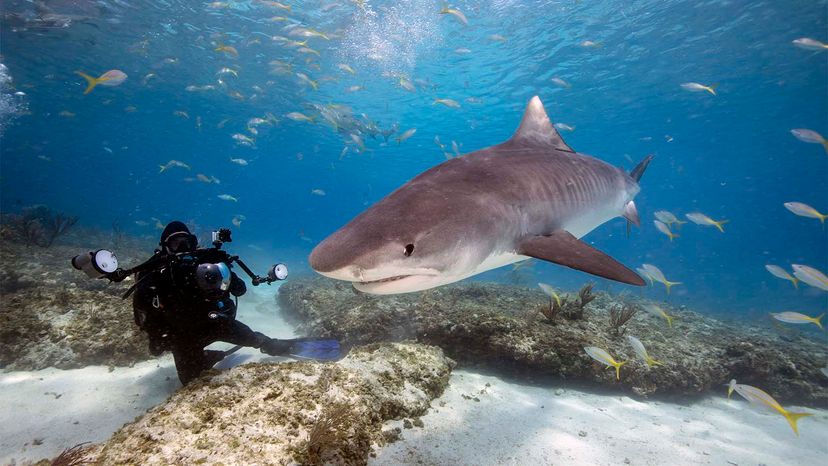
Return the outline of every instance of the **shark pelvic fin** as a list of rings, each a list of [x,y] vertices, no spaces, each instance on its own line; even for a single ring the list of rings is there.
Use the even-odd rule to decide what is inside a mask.
[[[594,275],[632,285],[644,286],[645,282],[640,276],[608,255],[590,246],[576,238],[569,232],[562,230],[558,230],[547,236],[535,236],[527,238],[519,244],[518,253],[524,255],[544,260],[585,272]]]
[[[563,140],[560,135],[551,122],[538,96],[534,96],[527,105],[519,127],[511,139],[512,142],[523,145],[530,146],[545,146],[562,151],[571,152],[575,153]]]
[[[640,228],[640,218],[633,200],[630,200],[625,206],[623,216],[625,218],[631,223]]]

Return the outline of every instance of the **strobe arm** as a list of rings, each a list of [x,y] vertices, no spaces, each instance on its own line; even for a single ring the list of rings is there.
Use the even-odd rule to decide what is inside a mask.
[[[270,268],[266,277],[262,277],[255,274],[252,271],[238,256],[230,256],[230,262],[236,262],[251,279],[253,285],[256,286],[265,283],[269,285],[274,282],[283,280],[287,278],[287,267],[283,264],[276,264]]]
[[[108,274],[103,275],[101,278],[105,278],[113,282],[121,282],[131,275],[148,270],[152,270],[156,268],[162,263],[166,263],[170,261],[170,257],[165,255],[160,255],[151,258],[145,262],[132,268],[128,269],[117,268],[116,270]]]

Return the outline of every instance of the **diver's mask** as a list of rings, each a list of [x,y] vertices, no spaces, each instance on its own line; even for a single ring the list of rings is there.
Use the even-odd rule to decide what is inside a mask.
[[[207,292],[223,292],[228,290],[231,282],[231,273],[229,267],[224,263],[204,263],[197,266],[196,273],[196,282],[201,289]]]
[[[197,239],[194,235],[182,231],[174,233],[167,238],[164,244],[167,253],[174,254],[194,251],[197,247]]]

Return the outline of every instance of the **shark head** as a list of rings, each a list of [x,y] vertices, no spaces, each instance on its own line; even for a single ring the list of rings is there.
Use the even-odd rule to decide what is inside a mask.
[[[351,282],[358,291],[374,294],[393,294],[419,291],[454,282],[474,274],[478,265],[485,260],[493,245],[492,225],[484,221],[486,217],[474,216],[479,210],[474,199],[458,199],[450,209],[435,209],[440,200],[431,191],[414,189],[410,185],[396,191],[355,218],[316,246],[309,257],[310,266],[319,274],[332,278]]]

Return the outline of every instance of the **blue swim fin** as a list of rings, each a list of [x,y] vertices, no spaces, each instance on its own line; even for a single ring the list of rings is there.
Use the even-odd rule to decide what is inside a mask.
[[[338,340],[331,339],[309,338],[297,338],[299,339],[288,340],[291,344],[289,354],[292,356],[305,359],[326,360],[335,360],[340,358],[341,354],[341,348]]]
[[[262,352],[274,356],[290,356],[303,359],[328,360],[335,360],[341,357],[341,349],[339,340],[308,337],[310,338],[284,339],[269,339],[264,342],[261,347]]]

